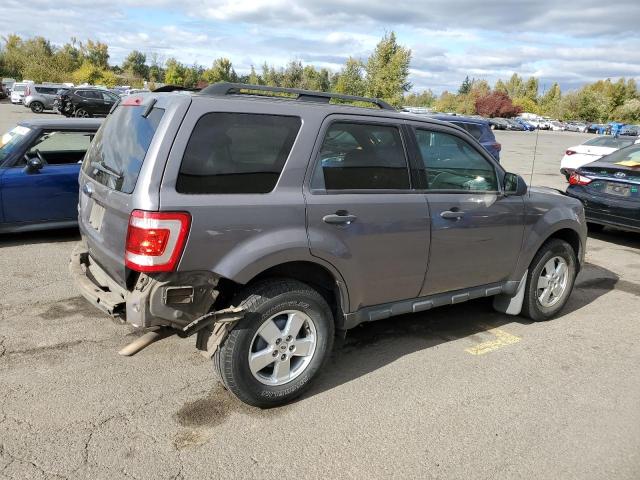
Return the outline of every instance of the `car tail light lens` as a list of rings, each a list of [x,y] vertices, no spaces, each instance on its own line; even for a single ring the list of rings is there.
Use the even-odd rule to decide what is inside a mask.
[[[576,153],[575,151],[571,150],[566,150],[565,154],[568,155],[572,155]]]
[[[131,96],[127,96],[129,97],[125,97],[121,103],[122,106],[138,106],[142,104],[143,98],[141,97]]]
[[[569,184],[572,185],[578,185],[582,186],[587,185],[592,182],[592,179],[581,175],[575,172],[570,175],[569,180]]]
[[[495,147],[497,151],[501,151],[501,144],[496,142],[495,144],[494,142],[494,147]]]
[[[31,94],[30,91],[31,93],[30,87],[28,84],[25,89],[24,95],[27,96],[31,95]]]
[[[182,253],[190,227],[191,217],[187,212],[150,212],[138,210],[134,210],[130,216],[127,234],[125,254],[125,265],[130,269],[141,272],[165,272],[174,270]]]

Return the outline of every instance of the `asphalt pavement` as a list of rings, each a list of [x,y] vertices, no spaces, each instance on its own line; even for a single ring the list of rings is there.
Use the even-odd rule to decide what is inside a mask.
[[[129,358],[119,357],[116,352],[139,334],[129,327],[110,320],[79,297],[67,273],[68,258],[79,237],[76,230],[0,236],[0,479],[217,479],[413,478],[438,479],[640,479],[640,235],[607,229],[589,237],[586,264],[564,313],[550,322],[536,323],[495,313],[486,299],[364,325],[352,331],[335,349],[328,367],[306,395],[289,406],[263,411],[242,405],[214,381],[212,365],[195,350],[194,340],[170,337]],[[589,135],[563,132],[539,132],[533,184],[564,188],[558,164],[565,148],[583,142]],[[536,132],[497,132],[505,167],[530,179]],[[5,131],[20,119],[34,115],[23,107],[0,104],[0,130]]]

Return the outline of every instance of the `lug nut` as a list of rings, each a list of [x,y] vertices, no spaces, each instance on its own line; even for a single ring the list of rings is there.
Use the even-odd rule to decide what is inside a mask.
[[[281,338],[277,338],[275,342],[277,346],[278,345],[281,343],[282,339]]]
[[[286,354],[282,354],[284,355],[281,355],[281,360],[285,360],[286,358]]]
[[[292,345],[290,347],[289,345],[289,350],[292,351],[296,348],[294,347],[296,346]]]
[[[289,342],[292,340],[292,336],[290,335],[286,337],[286,341]]]
[[[273,351],[272,356],[275,357],[278,355],[278,351]]]

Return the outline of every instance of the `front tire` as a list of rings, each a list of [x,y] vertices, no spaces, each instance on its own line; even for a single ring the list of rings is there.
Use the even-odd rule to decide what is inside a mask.
[[[232,304],[245,307],[245,314],[213,356],[214,367],[226,388],[244,403],[262,408],[270,408],[288,403],[303,393],[310,385],[328,358],[333,344],[334,332],[334,322],[332,312],[324,298],[315,290],[300,281],[286,279],[270,279],[249,286],[238,295]]]
[[[522,311],[523,315],[535,321],[544,321],[553,318],[565,305],[573,288],[577,271],[577,257],[573,249],[566,241],[558,239],[552,239],[543,244],[531,263],[528,274]]]

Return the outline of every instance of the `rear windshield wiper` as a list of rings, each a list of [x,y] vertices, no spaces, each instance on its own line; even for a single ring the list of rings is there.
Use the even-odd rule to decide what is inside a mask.
[[[94,161],[90,164],[92,168],[93,168],[116,178],[116,179],[120,179],[124,176],[119,172],[101,162],[97,161]]]

